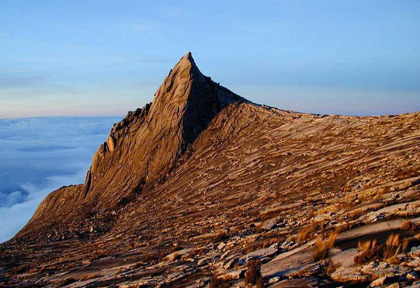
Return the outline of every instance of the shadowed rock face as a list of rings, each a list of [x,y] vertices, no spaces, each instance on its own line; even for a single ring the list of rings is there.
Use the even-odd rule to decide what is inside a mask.
[[[0,287],[60,286],[73,287],[187,287],[205,287],[214,274],[228,285],[242,287],[248,259],[257,258],[262,261],[261,273],[267,286],[280,287],[336,287],[347,281],[351,285],[368,286],[366,281],[390,274],[388,281],[400,280],[402,286],[414,282],[420,261],[420,113],[378,117],[362,117],[304,114],[253,104],[212,81],[201,73],[188,52],[175,66],[156,93],[153,103],[130,113],[113,127],[108,137],[95,154],[84,184],[60,188],[49,195],[41,204],[31,220],[14,239],[0,246]],[[378,251],[361,254],[357,243],[376,240]],[[386,247],[387,239],[391,237],[408,245]],[[390,267],[389,253],[399,253]],[[363,266],[354,262],[356,255]]]

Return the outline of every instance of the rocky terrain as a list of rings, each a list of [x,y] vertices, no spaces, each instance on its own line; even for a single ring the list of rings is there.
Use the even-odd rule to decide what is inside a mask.
[[[84,184],[64,187],[52,192],[40,205],[30,222],[11,240],[0,246],[0,287],[307,287],[420,287],[420,113],[375,117],[363,117],[305,114],[255,104],[235,94],[202,74],[189,53],[175,66],[156,93],[152,103],[131,113],[113,127],[108,138],[95,153]]]

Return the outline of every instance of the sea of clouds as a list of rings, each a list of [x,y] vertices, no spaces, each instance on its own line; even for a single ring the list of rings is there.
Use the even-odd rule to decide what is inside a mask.
[[[12,238],[27,222],[33,214],[36,208],[47,194],[60,187],[66,185],[83,183],[88,168],[90,164],[92,155],[105,140],[113,124],[123,117],[46,117],[40,118],[0,119],[0,243]]]

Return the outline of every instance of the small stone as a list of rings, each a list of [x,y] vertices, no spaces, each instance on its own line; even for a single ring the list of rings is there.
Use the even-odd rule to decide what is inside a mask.
[[[229,256],[230,251],[227,251],[221,255],[220,260],[225,260],[223,259],[227,258],[228,254]]]
[[[197,266],[200,266],[207,263],[209,261],[207,259],[203,258],[199,259],[197,262]]]
[[[416,246],[418,247],[412,247],[411,252],[410,250],[410,255],[414,257],[420,257],[420,246]]]
[[[217,247],[218,250],[222,250],[226,245],[224,242],[221,242]]]
[[[270,278],[268,282],[269,284],[273,284],[279,282],[280,281],[280,277],[272,277],[274,278]]]
[[[370,287],[374,287],[381,286],[385,284],[387,279],[389,278],[385,276],[386,277],[381,277],[373,281],[370,285]]]
[[[407,279],[410,280],[416,280],[420,279],[420,274],[418,272],[414,271],[413,272],[409,272],[406,276]]]
[[[420,258],[417,258],[411,261],[406,263],[407,266],[414,267],[420,267]]]
[[[223,269],[228,269],[232,268],[237,259],[235,258],[233,258],[229,260],[224,262],[222,266]]]

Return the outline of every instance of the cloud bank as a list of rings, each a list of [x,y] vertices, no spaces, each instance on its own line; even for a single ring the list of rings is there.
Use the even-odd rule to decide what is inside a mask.
[[[47,117],[45,118],[6,119],[0,119],[0,242],[4,242],[14,236],[28,221],[41,201],[47,194],[60,187],[65,185],[82,183],[90,163],[91,157],[98,147],[106,138],[112,124],[119,121],[121,117]]]

